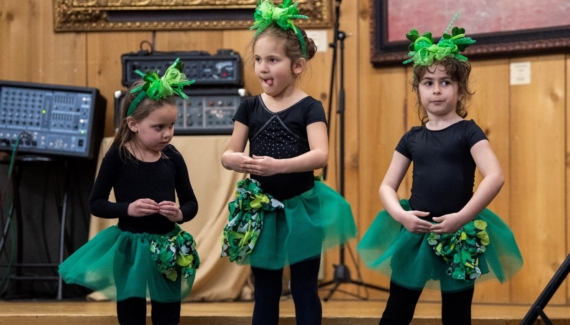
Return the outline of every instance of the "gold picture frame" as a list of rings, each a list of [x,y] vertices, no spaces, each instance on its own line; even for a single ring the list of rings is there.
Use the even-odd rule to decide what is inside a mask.
[[[54,31],[59,32],[119,31],[170,30],[238,29],[246,29],[253,24],[253,13],[258,0],[53,0],[54,6]],[[299,19],[295,23],[304,28],[326,28],[332,26],[332,0],[298,0],[301,14],[308,15],[310,19]]]

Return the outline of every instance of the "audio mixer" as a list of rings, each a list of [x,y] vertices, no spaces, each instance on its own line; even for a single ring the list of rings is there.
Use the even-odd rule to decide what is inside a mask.
[[[80,87],[4,81],[0,80],[0,150],[6,151],[11,150],[18,142],[18,152],[25,152],[37,154],[58,155],[92,158],[95,150],[102,138],[106,102],[97,89]]]

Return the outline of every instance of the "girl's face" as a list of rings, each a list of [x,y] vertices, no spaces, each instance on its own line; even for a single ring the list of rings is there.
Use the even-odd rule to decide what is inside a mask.
[[[302,72],[302,68],[299,63],[293,65],[290,59],[286,55],[284,49],[284,42],[269,36],[262,36],[255,41],[254,49],[255,73],[260,81],[263,91],[268,95],[274,97],[278,97],[286,95],[292,92],[296,86],[296,76]]]
[[[422,106],[426,109],[429,119],[431,120],[435,117],[447,117],[456,114],[456,110],[458,99],[458,86],[457,82],[452,80],[445,70],[445,67],[441,65],[432,65],[426,72],[419,82],[418,89],[418,93]]]
[[[174,132],[174,124],[177,118],[178,112],[176,106],[169,104],[164,104],[163,106],[153,111],[145,118],[140,121],[136,121],[131,118],[127,122],[130,129],[134,134],[133,140],[143,148],[152,152],[159,152],[170,143]]]

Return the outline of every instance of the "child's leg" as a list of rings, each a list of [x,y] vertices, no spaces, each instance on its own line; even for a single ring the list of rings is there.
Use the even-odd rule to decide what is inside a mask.
[[[117,312],[119,324],[124,325],[142,325],[146,324],[146,300],[143,298],[129,298],[121,301],[117,301]]]
[[[151,305],[152,307],[151,312],[152,324],[169,325],[176,325],[180,323],[181,302],[179,301],[171,303],[164,303],[151,300]]]
[[[471,325],[471,308],[474,291],[474,287],[468,288],[470,289],[452,293],[442,293],[442,322],[444,325],[448,324],[459,325]]]
[[[296,325],[317,325],[321,324],[322,318],[322,308],[320,299],[318,293],[318,274],[320,266],[320,255],[319,257],[294,264],[290,266],[291,272],[291,291],[294,302],[296,314]]]
[[[252,323],[254,325],[277,325],[279,320],[279,302],[282,290],[282,277],[283,269],[277,270],[270,270],[252,267],[252,271],[254,276],[254,301],[255,299]]]
[[[389,296],[385,310],[379,323],[379,325],[407,325],[412,321],[416,305],[422,291],[420,290],[413,290],[405,288],[396,284],[391,281],[390,284],[390,289]]]

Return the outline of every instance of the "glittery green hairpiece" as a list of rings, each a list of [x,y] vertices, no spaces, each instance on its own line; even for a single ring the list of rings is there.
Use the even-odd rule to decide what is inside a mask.
[[[250,28],[250,30],[258,29],[257,30],[254,37],[260,34],[261,32],[274,23],[283,30],[291,29],[296,35],[299,40],[301,46],[303,57],[306,57],[306,45],[303,36],[300,31],[293,22],[292,19],[308,19],[308,16],[302,15],[299,14],[299,9],[297,8],[298,2],[292,3],[292,0],[284,0],[283,3],[276,7],[271,0],[259,0],[254,15],[254,23]]]
[[[182,98],[187,99],[187,95],[183,93],[183,87],[190,85],[196,81],[192,80],[186,80],[186,74],[182,73],[184,65],[178,57],[173,64],[168,68],[163,76],[159,78],[157,70],[152,72],[148,71],[145,74],[138,70],[134,71],[138,74],[143,77],[144,84],[141,85],[131,90],[130,93],[138,93],[131,103],[127,112],[127,116],[131,116],[136,109],[139,103],[147,97],[157,101],[176,94]]]
[[[465,29],[457,27],[453,27],[451,35],[447,34],[450,27],[458,16],[455,15],[437,44],[435,44],[431,32],[427,32],[420,36],[417,30],[413,29],[406,34],[406,38],[412,42],[409,46],[410,51],[408,54],[411,58],[403,62],[403,65],[414,61],[414,66],[420,65],[423,66],[430,66],[434,60],[441,60],[446,57],[456,58],[461,61],[467,61],[467,58],[459,53],[464,51],[469,45],[477,42],[469,37],[465,37]]]

